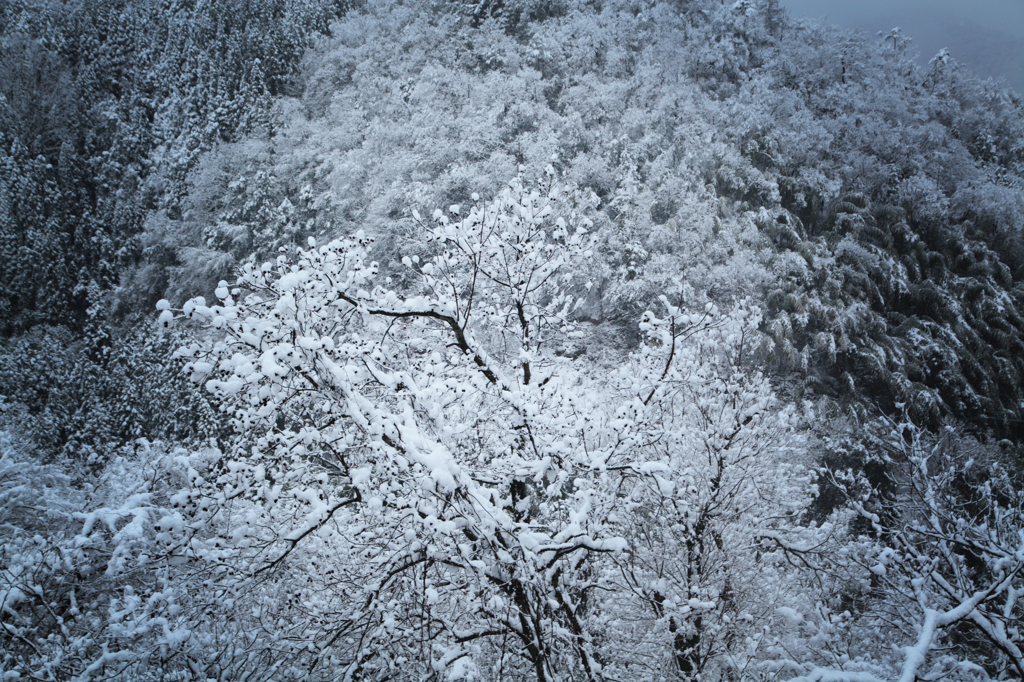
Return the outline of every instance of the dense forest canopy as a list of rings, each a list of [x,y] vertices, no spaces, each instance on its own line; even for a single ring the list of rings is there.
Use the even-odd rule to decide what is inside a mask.
[[[116,0],[17,2],[0,4],[0,672],[8,679],[260,679],[815,680],[1018,679],[1024,675],[1024,497],[1024,99],[1001,83],[977,79],[944,51],[920,69],[899,29],[871,37],[789,17],[774,0],[359,2]]]

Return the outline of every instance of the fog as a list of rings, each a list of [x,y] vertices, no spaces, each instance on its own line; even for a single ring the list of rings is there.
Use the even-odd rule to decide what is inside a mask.
[[[961,0],[861,0],[855,3],[844,0],[781,0],[781,4],[790,9],[792,15],[826,19],[830,22],[848,28],[860,28],[872,34],[898,26],[913,39],[910,47],[919,53],[922,64],[926,64],[943,47],[948,48],[954,60],[983,77],[1004,78],[1018,93],[1024,93],[1024,0],[974,0],[968,3]]]

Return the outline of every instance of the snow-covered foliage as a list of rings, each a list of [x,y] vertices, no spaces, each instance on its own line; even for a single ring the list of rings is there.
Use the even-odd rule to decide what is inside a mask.
[[[866,37],[789,19],[773,0],[356,2],[137,0],[49,3],[0,4],[0,620],[0,675],[5,679],[490,680],[995,680],[1021,677],[1021,426],[1024,422],[1024,242],[1024,115],[1019,95],[974,79],[946,53],[919,70],[903,33]]]

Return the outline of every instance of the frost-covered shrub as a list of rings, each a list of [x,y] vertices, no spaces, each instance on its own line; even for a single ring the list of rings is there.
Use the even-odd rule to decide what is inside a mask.
[[[183,554],[168,551],[169,545],[161,542],[168,491],[184,482],[185,451],[170,453],[160,445],[141,441],[118,452],[95,476],[78,474],[73,479],[56,464],[39,464],[31,446],[0,431],[0,650],[0,669],[10,678],[155,680],[168,679],[189,670],[196,643],[190,635],[189,623],[201,626],[201,618],[190,607],[195,598],[194,585],[188,584]]]
[[[858,429],[842,430],[825,442],[830,465],[821,483],[826,497],[846,504],[853,513],[850,541],[816,546],[806,543],[786,548],[791,556],[820,578],[834,583],[835,594],[814,612],[800,614],[813,646],[789,651],[792,667],[806,674],[798,679],[850,679],[910,679],[941,675],[955,679],[1014,678],[1024,673],[1021,590],[1024,581],[1024,504],[1017,479],[1000,461],[1005,455],[947,428],[937,435],[921,430],[905,418],[898,422],[883,418]],[[864,459],[853,469],[846,467],[856,458]]]

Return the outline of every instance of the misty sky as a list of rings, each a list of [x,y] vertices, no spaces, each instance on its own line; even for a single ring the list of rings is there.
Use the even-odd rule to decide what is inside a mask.
[[[857,0],[779,0],[795,17],[827,17],[829,22],[848,28],[861,28],[873,35],[879,31],[899,27],[914,40],[910,46],[920,52],[921,61],[925,64],[943,47],[948,48],[953,58],[981,76],[1003,77],[1018,93],[1024,93],[1024,0]]]

